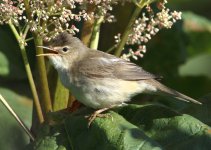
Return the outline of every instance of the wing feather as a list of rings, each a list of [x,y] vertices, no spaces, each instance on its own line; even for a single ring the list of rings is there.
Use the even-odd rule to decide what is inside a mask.
[[[131,81],[141,80],[148,79],[158,78],[158,77],[150,73],[149,73],[140,67],[135,64],[120,58],[118,58],[114,56],[100,51],[90,50],[90,51],[85,57],[84,55],[83,61],[79,61],[77,66],[78,70],[79,73],[92,78],[116,78]]]

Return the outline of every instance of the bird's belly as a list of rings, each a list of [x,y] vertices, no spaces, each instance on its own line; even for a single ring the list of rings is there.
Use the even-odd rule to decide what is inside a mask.
[[[85,105],[92,108],[96,109],[109,107],[114,105],[118,105],[122,104],[122,103],[130,100],[131,96],[133,96],[141,92],[140,89],[139,83],[134,81],[128,81],[117,79],[111,79],[107,78],[99,79],[93,79],[87,78],[71,85],[69,88],[73,94],[77,99],[79,101]]]

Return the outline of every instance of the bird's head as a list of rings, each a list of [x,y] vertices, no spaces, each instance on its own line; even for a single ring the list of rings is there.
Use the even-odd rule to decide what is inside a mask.
[[[46,53],[37,55],[38,56],[47,56],[50,60],[56,69],[65,69],[69,68],[72,63],[76,60],[80,58],[80,55],[83,55],[84,51],[86,51],[86,47],[83,44],[78,38],[74,37],[70,34],[66,32],[63,32],[46,44],[48,46],[37,46],[46,49],[47,51]]]

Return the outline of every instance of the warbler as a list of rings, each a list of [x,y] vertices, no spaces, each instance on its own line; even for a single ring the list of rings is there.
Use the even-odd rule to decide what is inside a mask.
[[[57,36],[57,37],[50,41],[48,47],[40,46],[48,50],[48,53],[42,54],[38,56],[48,56],[53,65],[58,72],[60,78],[63,85],[70,90],[77,100],[87,106],[95,109],[99,109],[93,117],[109,108],[123,104],[129,101],[134,96],[140,93],[146,93],[170,96],[183,101],[192,102],[198,104],[202,104],[192,98],[178,92],[160,83],[157,76],[150,73],[133,63],[125,60],[104,52],[97,50],[91,49],[86,46],[77,38],[66,32],[63,32]]]

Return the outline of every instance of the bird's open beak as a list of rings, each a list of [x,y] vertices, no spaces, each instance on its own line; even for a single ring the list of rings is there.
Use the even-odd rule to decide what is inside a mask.
[[[56,55],[59,53],[57,51],[51,48],[44,46],[36,46],[42,48],[43,48],[49,51],[47,52],[49,53],[39,54],[35,56],[51,56]]]

